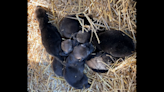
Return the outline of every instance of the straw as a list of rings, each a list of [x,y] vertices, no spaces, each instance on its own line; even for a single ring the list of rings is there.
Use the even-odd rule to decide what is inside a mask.
[[[85,66],[84,72],[88,78],[88,82],[91,83],[90,88],[86,89],[78,90],[72,87],[67,83],[63,77],[59,77],[55,75],[52,66],[52,57],[46,51],[42,44],[41,39],[41,35],[38,24],[37,20],[35,20],[35,16],[34,14],[36,6],[39,5],[47,10],[49,10],[53,13],[47,13],[50,20],[49,22],[56,26],[58,30],[60,20],[67,15],[77,14],[74,19],[78,20],[82,28],[82,32],[86,31],[87,33],[90,28],[92,35],[89,42],[91,42],[94,33],[99,43],[101,42],[98,37],[97,32],[101,28],[108,30],[112,29],[121,31],[128,35],[136,44],[136,31],[137,27],[136,22],[136,6],[137,2],[130,0],[28,0],[28,10],[27,14],[28,20],[28,30],[27,28],[28,46],[27,51],[28,57],[28,61],[27,59],[28,64],[27,68],[28,72],[27,77],[28,75],[28,85],[27,90],[30,92],[67,92],[113,92],[136,92],[136,52],[130,56],[126,57],[124,61],[121,57],[119,60],[114,61],[114,64],[108,65],[108,73],[96,73],[86,65]],[[90,25],[84,25],[84,21],[79,16],[79,14],[84,14],[88,21],[89,21]],[[89,15],[93,15],[93,20],[89,19]],[[120,59],[123,62],[119,62]],[[112,56],[109,57],[113,58]]]

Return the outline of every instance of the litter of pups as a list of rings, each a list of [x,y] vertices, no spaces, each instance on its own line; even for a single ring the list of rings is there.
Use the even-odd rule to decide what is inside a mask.
[[[95,37],[96,36],[93,36],[92,43],[89,43],[89,42],[91,35],[91,31],[82,33],[80,24],[78,20],[72,19],[66,17],[62,19],[59,23],[59,33],[57,29],[57,28],[50,23],[48,23],[48,15],[46,14],[46,10],[39,6],[37,6],[35,12],[36,18],[39,23],[39,28],[41,32],[42,43],[48,53],[54,57],[53,62],[53,69],[55,74],[59,76],[64,77],[68,84],[77,89],[82,89],[83,87],[88,88],[92,85],[88,83],[88,79],[86,75],[83,73],[84,67],[85,63],[86,64],[94,71],[103,73],[108,71],[107,66],[103,63],[105,63],[110,66],[110,65],[113,61],[112,60],[107,54],[108,54],[114,57],[124,57],[132,54],[135,49],[134,44],[132,39],[122,32],[118,30],[106,30],[102,32],[97,32],[99,39],[101,43],[99,45],[98,43]],[[80,18],[84,19],[84,24],[90,25],[85,17],[81,15]],[[74,15],[68,15],[68,17],[77,17]],[[93,52],[96,52],[96,55],[92,55]],[[62,41],[62,38],[66,38],[66,40]]]

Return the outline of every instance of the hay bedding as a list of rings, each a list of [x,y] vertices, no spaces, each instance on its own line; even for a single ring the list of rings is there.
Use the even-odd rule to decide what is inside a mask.
[[[136,44],[136,37],[135,39],[136,29],[136,2],[131,0],[46,0],[28,0],[28,34],[27,32],[28,40],[28,68],[27,66],[28,72],[28,85],[27,90],[31,92],[44,92],[69,91],[78,92],[82,91],[87,92],[85,91],[92,92],[101,92],[105,91],[116,92],[136,92],[136,52],[131,56],[125,58],[124,62],[119,62],[122,58],[114,62],[113,67],[109,67],[109,71],[106,73],[98,73],[94,72],[89,68],[85,64],[85,68],[84,72],[88,77],[91,84],[90,88],[86,89],[79,90],[72,87],[61,77],[57,77],[54,73],[51,65],[52,61],[52,57],[46,52],[42,44],[41,39],[41,34],[38,26],[38,22],[35,19],[34,12],[37,5],[44,7],[53,13],[48,13],[50,21],[49,22],[53,24],[58,26],[59,21],[67,14],[76,14],[82,12],[87,16],[90,14],[94,16],[94,21],[99,22],[94,24],[93,21],[89,21],[92,25],[89,27],[94,31],[101,28],[98,27],[102,27],[105,29],[110,29],[110,28],[118,30],[118,29],[124,32],[131,37]],[[88,31],[84,28],[88,26],[84,26],[82,30]],[[80,20],[79,18],[76,19]]]

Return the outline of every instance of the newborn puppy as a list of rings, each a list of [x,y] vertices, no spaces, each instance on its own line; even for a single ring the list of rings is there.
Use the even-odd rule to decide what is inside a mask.
[[[84,67],[84,61],[90,53],[92,53],[94,49],[93,45],[89,43],[84,43],[86,44],[81,44],[77,46],[75,46],[73,50],[69,55],[66,60],[66,67],[64,71],[64,77],[67,82],[72,86],[77,89],[82,89],[83,87],[84,85],[85,87],[86,88],[90,87],[90,85],[88,82],[88,79],[86,75],[83,73]]]
[[[50,55],[58,57],[59,55],[60,50],[61,52],[61,43],[62,39],[61,36],[58,31],[57,28],[50,23],[48,23],[48,14],[47,16],[46,12],[42,7],[38,6],[37,5],[35,12],[36,18],[39,23],[39,28],[41,32],[41,35],[42,43],[46,50]]]
[[[57,74],[58,76],[62,76],[62,67],[63,67],[61,63],[59,62],[61,62],[65,59],[63,57],[59,56],[59,52],[61,51],[61,43],[62,39],[56,27],[54,26],[50,23],[48,23],[48,15],[47,15],[45,10],[42,7],[38,6],[37,5],[35,12],[36,18],[39,23],[39,28],[41,32],[41,35],[42,43],[48,53],[54,57],[53,64],[53,69],[56,75]]]
[[[65,79],[68,83],[69,84],[73,87],[77,89],[82,89],[83,87],[88,88],[90,87],[90,84],[88,83],[88,79],[86,75],[83,73],[84,67],[84,62],[79,62],[75,64],[71,64],[67,65],[63,72],[65,73],[63,75]]]
[[[97,32],[100,42],[100,44],[98,44],[97,40],[94,36],[93,39],[93,43],[98,49],[103,50],[103,51],[108,53],[115,57],[124,57],[129,55],[132,54],[133,51],[135,50],[133,40],[128,36],[122,32],[118,30],[106,30],[106,31],[98,33]]]
[[[54,73],[59,76],[63,76],[63,70],[64,66],[63,66],[59,60],[63,61],[64,61],[64,58],[59,56],[58,58],[60,59],[58,60],[55,56],[52,63]]]
[[[86,57],[87,59],[87,56],[91,54],[94,50],[94,48],[92,44],[90,43],[83,43],[85,44],[81,44],[77,46],[75,46],[72,53],[74,58],[76,58],[78,60],[83,61]],[[70,61],[69,59],[68,62]],[[69,56],[68,55],[68,57],[69,57]],[[72,63],[72,60],[71,61]]]
[[[85,59],[94,51],[94,49],[93,45],[89,43],[84,43],[86,44],[81,44],[77,46],[75,46],[73,50],[66,59],[67,64],[69,64],[83,61]]]
[[[62,41],[61,45],[61,49],[64,51],[59,53],[61,54],[59,55],[64,56],[68,56],[68,54],[72,51],[75,46],[79,44],[76,40],[68,39],[64,41]]]
[[[90,41],[91,33],[91,31],[87,32],[83,32],[82,34],[82,31],[80,31],[72,37],[75,39],[80,43],[86,43]]]
[[[109,70],[105,67],[108,67],[103,63],[105,63],[110,66],[111,63],[113,63],[111,58],[104,53],[98,53],[95,55],[91,55],[90,58],[88,58],[85,62],[93,71],[103,73],[107,72]]]
[[[94,51],[94,48],[92,44],[88,43],[83,43],[85,44],[81,44],[78,46],[74,47],[73,53],[76,59],[83,60],[91,53]]]
[[[65,16],[59,23],[59,29],[62,36],[63,37],[67,38],[71,38],[74,33],[78,32],[81,28],[80,26],[81,26],[78,20],[69,18],[66,18],[68,17],[71,17],[76,18],[76,15],[66,15],[68,16],[66,17]],[[87,19],[82,15],[80,16],[79,14],[79,18],[85,19],[84,20],[84,24],[88,24],[89,26],[89,23]]]
[[[78,20],[69,18],[66,17],[75,17],[75,15],[68,15],[68,16],[63,18],[59,23],[59,30],[61,33],[62,37],[68,38],[72,38],[70,37],[75,33],[79,31],[79,25],[80,27]]]

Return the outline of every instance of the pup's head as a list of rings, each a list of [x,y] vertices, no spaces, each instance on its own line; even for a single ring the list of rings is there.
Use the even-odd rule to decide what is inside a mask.
[[[46,20],[44,21],[48,21],[48,17],[46,13],[46,10],[40,6],[37,6],[35,10],[35,16],[38,22],[39,20],[39,22],[44,19]]]
[[[81,44],[77,46],[74,47],[73,53],[76,59],[82,60],[86,58],[89,54],[93,52],[94,48],[92,44],[88,43],[84,43],[86,44]]]

